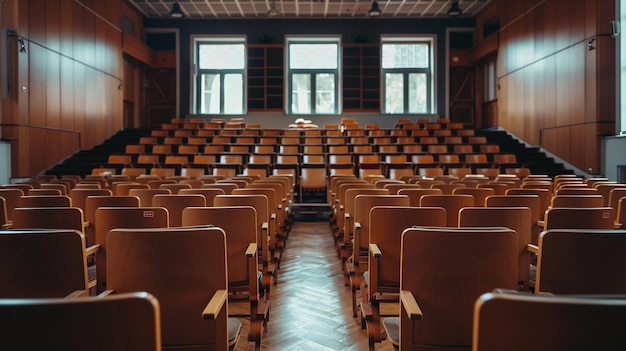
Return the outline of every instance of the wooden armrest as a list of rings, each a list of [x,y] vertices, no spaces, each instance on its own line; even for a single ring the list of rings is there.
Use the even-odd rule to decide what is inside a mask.
[[[617,229],[622,229],[622,223],[616,222],[614,222],[614,229],[619,230]]]
[[[268,222],[263,222],[263,223],[261,227],[262,230],[267,230],[269,229],[269,225]]]
[[[545,220],[538,220],[537,223],[537,225],[541,228],[545,228]]]
[[[253,257],[256,255],[257,249],[257,244],[255,243],[250,243],[247,248],[247,249],[245,253],[246,257]]]
[[[421,320],[423,314],[413,295],[410,291],[400,290],[400,298],[401,302],[404,306],[408,317],[412,320]]]
[[[538,250],[539,250],[537,245],[531,244],[527,244],[527,250],[532,253],[537,254],[538,254]]]
[[[105,297],[109,295],[113,294],[114,290],[106,290],[102,292],[95,297]]]
[[[204,319],[215,320],[219,314],[227,300],[228,292],[227,290],[217,290],[207,305],[202,313]]]
[[[276,219],[276,215],[277,214],[273,213],[270,215],[270,219],[275,221]]]
[[[80,297],[85,296],[89,296],[89,291],[87,290],[76,290],[64,297],[64,299],[68,299]]]
[[[100,250],[100,244],[94,244],[96,245],[92,245],[86,248],[86,256],[94,255],[96,253]]]
[[[354,228],[355,232],[357,230],[361,230],[362,226],[361,226],[360,222],[355,222],[354,224]]]
[[[378,246],[377,245],[377,244],[370,243],[369,246],[369,250],[372,256],[374,257],[378,257],[382,256],[382,252]]]
[[[554,296],[554,293],[550,292],[536,292],[535,295],[544,296]]]

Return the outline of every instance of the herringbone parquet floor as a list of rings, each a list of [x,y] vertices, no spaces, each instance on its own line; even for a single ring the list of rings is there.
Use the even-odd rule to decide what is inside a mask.
[[[328,350],[343,351],[363,351],[368,350],[367,330],[361,328],[360,318],[352,318],[350,288],[344,285],[341,262],[336,253],[328,222],[320,221],[303,222],[298,221],[294,223],[284,252],[277,285],[272,286],[270,319],[263,336],[262,350],[290,351],[297,350],[324,351]],[[247,341],[247,321],[242,319],[244,325],[240,341],[237,346],[238,351],[254,350],[254,344]],[[380,351],[390,351],[394,349],[389,341],[385,340],[375,348]]]

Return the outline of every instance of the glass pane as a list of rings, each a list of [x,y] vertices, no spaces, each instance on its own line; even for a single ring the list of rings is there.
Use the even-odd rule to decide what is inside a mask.
[[[386,73],[385,76],[385,113],[404,113],[404,83],[402,74],[392,73]]]
[[[427,78],[426,74],[420,73],[410,73],[409,76],[409,109],[408,113],[427,113],[427,107],[428,109],[427,100]]]
[[[199,69],[245,69],[245,46],[242,44],[199,44]]]
[[[291,69],[337,69],[338,65],[338,44],[289,44],[289,63]]]
[[[216,114],[220,113],[220,74],[205,74],[201,76],[201,87],[202,91],[200,95],[201,100],[200,105],[200,113],[205,113]]]
[[[311,113],[311,75],[307,74],[293,74],[292,79],[292,113]]]
[[[243,114],[243,74],[226,74],[224,81],[224,114]]]
[[[320,73],[322,74],[316,74],[316,113],[335,113],[335,74]]]
[[[386,69],[391,68],[425,68],[429,67],[429,43],[406,43],[402,44],[396,43],[383,43],[382,48],[382,67]]]

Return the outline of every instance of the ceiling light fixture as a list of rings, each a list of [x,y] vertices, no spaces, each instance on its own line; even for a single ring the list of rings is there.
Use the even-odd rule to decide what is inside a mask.
[[[447,12],[447,16],[452,17],[457,17],[462,15],[462,10],[460,9],[458,1],[452,1],[450,9]]]
[[[172,9],[169,14],[170,17],[175,18],[182,18],[185,16],[181,9],[180,4],[177,2],[175,2],[172,7]]]
[[[371,17],[378,17],[382,15],[382,11],[380,9],[378,4],[376,0],[372,1],[372,5],[368,12],[368,16]]]
[[[276,7],[275,0],[272,0],[270,7],[267,13],[268,17],[277,17],[279,14],[279,12]]]

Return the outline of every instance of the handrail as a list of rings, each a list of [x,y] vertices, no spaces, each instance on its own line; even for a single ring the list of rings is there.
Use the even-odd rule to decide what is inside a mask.
[[[79,149],[82,149],[82,146],[81,131],[61,128],[48,127],[44,126],[40,126],[24,124],[14,123],[0,123],[0,128],[3,127],[23,127],[27,128],[40,129],[54,131],[65,132],[70,133],[77,134],[78,138],[78,145]],[[8,140],[3,138],[2,140]]]

